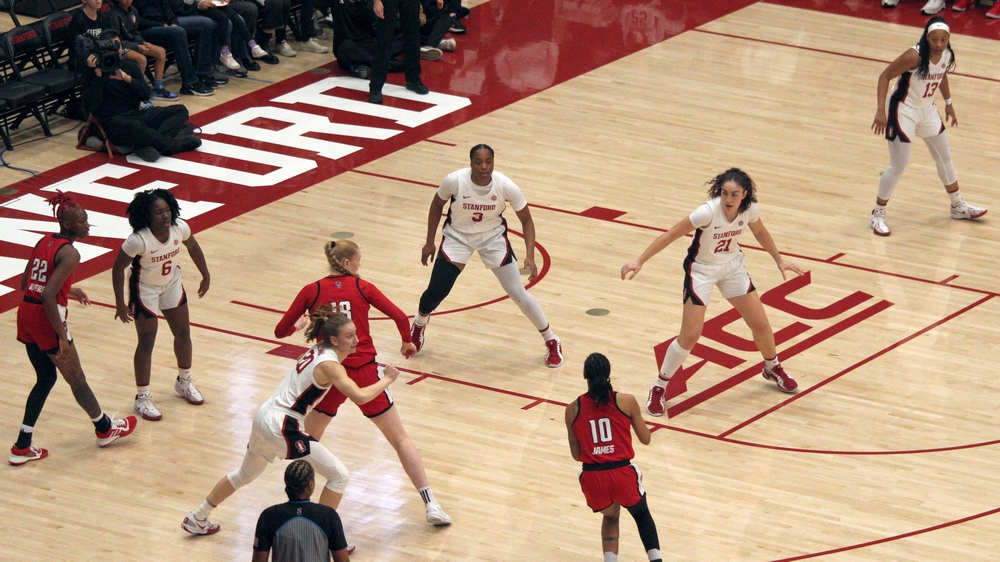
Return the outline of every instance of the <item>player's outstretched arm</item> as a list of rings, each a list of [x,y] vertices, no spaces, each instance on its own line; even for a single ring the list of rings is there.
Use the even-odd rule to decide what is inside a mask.
[[[644,263],[664,249],[676,240],[692,232],[695,228],[689,217],[685,217],[666,232],[655,239],[638,258],[629,262],[622,266],[621,273],[621,279],[625,280],[627,274],[632,273],[626,278],[629,280],[633,279],[641,269]]]
[[[319,386],[333,386],[358,405],[364,404],[374,399],[399,377],[399,371],[393,366],[389,365],[384,368],[383,372],[384,376],[378,382],[362,388],[349,378],[344,367],[338,363],[330,361],[322,362],[315,370],[314,375],[315,380]]]
[[[779,252],[773,239],[760,219],[748,225],[757,240],[760,244],[771,256],[775,261],[784,279],[787,279],[786,272],[791,271],[799,275],[807,273],[795,263],[784,258]]]

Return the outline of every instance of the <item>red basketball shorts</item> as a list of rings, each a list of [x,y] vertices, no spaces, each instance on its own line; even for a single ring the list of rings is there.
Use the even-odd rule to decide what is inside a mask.
[[[43,305],[22,301],[19,305],[17,316],[17,340],[25,344],[36,344],[40,350],[50,353],[55,353],[59,347],[58,337],[48,317]],[[73,341],[65,324],[66,314],[66,309],[60,305],[60,315],[64,322],[68,340]]]
[[[638,468],[631,464],[627,466],[606,470],[599,470],[581,471],[579,478],[588,506],[595,512],[599,512],[609,507],[615,502],[627,508],[633,506],[639,502],[645,492],[642,486],[642,475]]]
[[[374,360],[358,367],[344,367],[348,375],[359,387],[365,387],[376,383],[382,378],[379,366]],[[314,409],[329,416],[335,416],[343,403],[347,400],[346,396],[335,387],[331,387],[317,406]],[[366,417],[373,418],[387,411],[394,403],[387,391],[383,391],[379,396],[365,404],[358,406]]]

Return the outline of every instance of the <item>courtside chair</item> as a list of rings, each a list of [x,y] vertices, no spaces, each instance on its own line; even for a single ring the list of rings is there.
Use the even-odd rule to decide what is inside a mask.
[[[10,131],[15,130],[29,113],[33,115],[42,127],[45,136],[52,136],[47,119],[42,110],[42,104],[46,96],[45,88],[36,84],[25,83],[18,80],[13,60],[7,48],[7,34],[0,34],[0,81],[0,98],[6,105],[5,109],[0,110],[0,126],[3,130],[3,140],[7,150],[13,150],[10,138]]]
[[[46,96],[45,105],[49,107],[48,114],[53,114],[62,106],[78,98],[80,79],[77,73],[61,67],[57,60],[52,59],[49,46],[45,39],[46,19],[27,26],[18,26],[6,34],[6,49],[11,60],[14,73],[21,82],[38,85],[44,88]]]

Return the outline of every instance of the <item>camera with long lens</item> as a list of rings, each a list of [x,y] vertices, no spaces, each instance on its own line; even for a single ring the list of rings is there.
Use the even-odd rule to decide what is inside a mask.
[[[75,45],[74,49],[77,55],[84,61],[91,55],[97,56],[97,67],[101,70],[103,74],[114,74],[120,67],[120,41],[116,39],[112,40],[107,40],[95,39],[87,35],[80,34],[75,39]]]

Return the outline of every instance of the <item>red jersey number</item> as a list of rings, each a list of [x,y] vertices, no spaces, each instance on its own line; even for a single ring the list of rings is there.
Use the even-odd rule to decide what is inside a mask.
[[[311,348],[307,353],[300,357],[296,365],[296,369],[297,373],[301,374],[305,369],[315,358],[315,350]]]
[[[720,240],[715,248],[714,253],[722,253],[730,251],[730,245],[733,238],[725,238],[727,239]]]
[[[926,84],[925,91],[923,98],[933,97],[937,90],[939,86],[939,82],[933,82]]]

